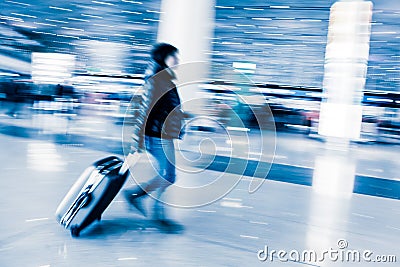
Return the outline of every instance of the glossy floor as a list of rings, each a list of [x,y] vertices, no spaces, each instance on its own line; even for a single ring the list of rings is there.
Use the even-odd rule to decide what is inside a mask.
[[[393,199],[354,194],[333,197],[325,195],[312,187],[266,180],[254,194],[248,194],[248,187],[251,179],[243,177],[233,189],[220,199],[207,205],[190,208],[168,208],[168,215],[183,227],[182,231],[160,228],[150,220],[128,210],[125,200],[119,195],[103,215],[103,219],[83,232],[81,238],[74,238],[55,221],[54,212],[58,204],[78,175],[93,161],[111,153],[90,148],[65,144],[57,144],[48,141],[0,135],[1,160],[0,237],[0,266],[201,266],[355,266],[382,266],[382,263],[372,262],[381,259],[392,262],[396,256],[397,263],[386,263],[385,266],[397,266],[400,259],[398,240],[400,233],[400,202]],[[201,184],[219,176],[220,172],[204,170],[196,174],[178,173],[177,184],[188,186]],[[189,198],[184,192],[179,197],[170,192],[165,195],[166,199]],[[237,179],[236,173],[225,179]],[[305,249],[308,254],[302,259]],[[316,259],[307,257],[314,254]]]

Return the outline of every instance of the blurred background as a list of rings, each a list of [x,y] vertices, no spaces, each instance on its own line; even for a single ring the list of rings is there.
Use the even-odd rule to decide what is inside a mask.
[[[46,0],[35,3],[25,1],[3,0],[1,4],[0,23],[0,106],[3,119],[29,119],[31,125],[45,124],[51,131],[77,131],[82,133],[89,128],[86,122],[80,123],[82,118],[90,116],[92,122],[98,118],[121,125],[129,102],[143,82],[142,78],[149,56],[149,50],[156,41],[161,12],[161,1],[135,1],[131,0],[111,1],[72,1]],[[330,8],[334,1],[319,0],[297,1],[237,1],[217,0],[215,4],[215,21],[210,51],[202,51],[209,55],[211,64],[208,81],[198,87],[207,100],[205,107],[208,113],[229,126],[231,110],[241,115],[246,127],[255,127],[254,116],[247,114],[250,107],[254,113],[265,114],[267,104],[271,110],[277,131],[286,131],[313,136],[317,133],[320,105],[323,94],[324,65],[329,23]],[[369,60],[362,100],[363,112],[361,140],[371,142],[384,142],[395,143],[399,141],[400,121],[398,109],[400,102],[399,86],[400,82],[400,19],[400,4],[394,0],[374,1],[371,29]],[[222,72],[220,66],[245,69],[246,79],[236,79]],[[101,135],[119,136],[118,130],[113,134],[97,128]],[[246,92],[246,101],[235,92]]]
[[[352,248],[373,251],[375,255],[399,255],[400,207],[399,144],[400,134],[400,0],[348,1],[318,0],[71,0],[0,0],[0,149],[1,153],[0,244],[0,266],[149,266],[257,266],[257,251],[264,248],[293,250],[337,248],[337,241],[346,238]],[[129,121],[135,114],[152,45],[162,38],[179,47],[182,63],[205,61],[196,70],[208,69],[202,80],[200,76],[190,76],[193,64],[178,66],[186,75],[178,76],[182,99],[197,98],[187,106],[199,106],[197,117],[187,125],[185,139],[175,149],[189,153],[177,153],[177,188],[183,188],[182,193],[168,188],[165,198],[176,207],[195,207],[190,209],[167,208],[168,214],[186,227],[181,235],[169,235],[151,224],[151,218],[144,218],[128,210],[125,198],[117,196],[99,221],[78,239],[72,238],[54,219],[54,211],[68,190],[85,169],[98,159],[114,154],[121,158],[130,144],[133,124]],[[345,266],[344,262],[335,264],[300,261],[279,262],[272,266]],[[192,188],[208,189],[198,199]],[[146,178],[144,168],[138,168],[134,175]],[[207,205],[191,205],[212,196]],[[383,266],[379,263],[369,262],[367,266]]]

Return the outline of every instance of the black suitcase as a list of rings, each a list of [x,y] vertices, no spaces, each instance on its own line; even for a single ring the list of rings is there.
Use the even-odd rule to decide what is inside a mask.
[[[83,172],[79,178],[72,187],[59,205],[56,211],[56,215],[58,222],[66,228],[70,229],[72,237],[78,237],[81,231],[95,221],[101,219],[102,214],[121,189],[127,178],[128,171],[126,167],[122,173],[121,168],[123,164],[122,160],[114,156],[110,156],[95,162]]]

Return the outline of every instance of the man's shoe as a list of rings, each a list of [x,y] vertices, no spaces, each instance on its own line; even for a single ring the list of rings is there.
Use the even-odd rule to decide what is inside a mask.
[[[141,196],[135,195],[136,194],[131,194],[127,192],[124,193],[126,194],[124,194],[127,201],[130,205],[130,207],[133,207],[138,211],[144,216],[146,217],[147,215],[147,213],[142,202],[142,200]]]
[[[180,224],[175,221],[168,219],[164,219],[166,218],[162,219],[154,220],[154,222],[157,228],[158,228],[162,231],[168,233],[178,234],[183,232],[184,230],[184,226]]]

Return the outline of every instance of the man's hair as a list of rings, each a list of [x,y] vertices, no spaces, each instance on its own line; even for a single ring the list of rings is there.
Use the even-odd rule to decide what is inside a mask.
[[[165,59],[170,55],[172,55],[176,53],[178,53],[178,49],[172,45],[167,43],[158,43],[154,45],[151,51],[151,58],[160,65],[164,67],[166,67],[165,63]]]

